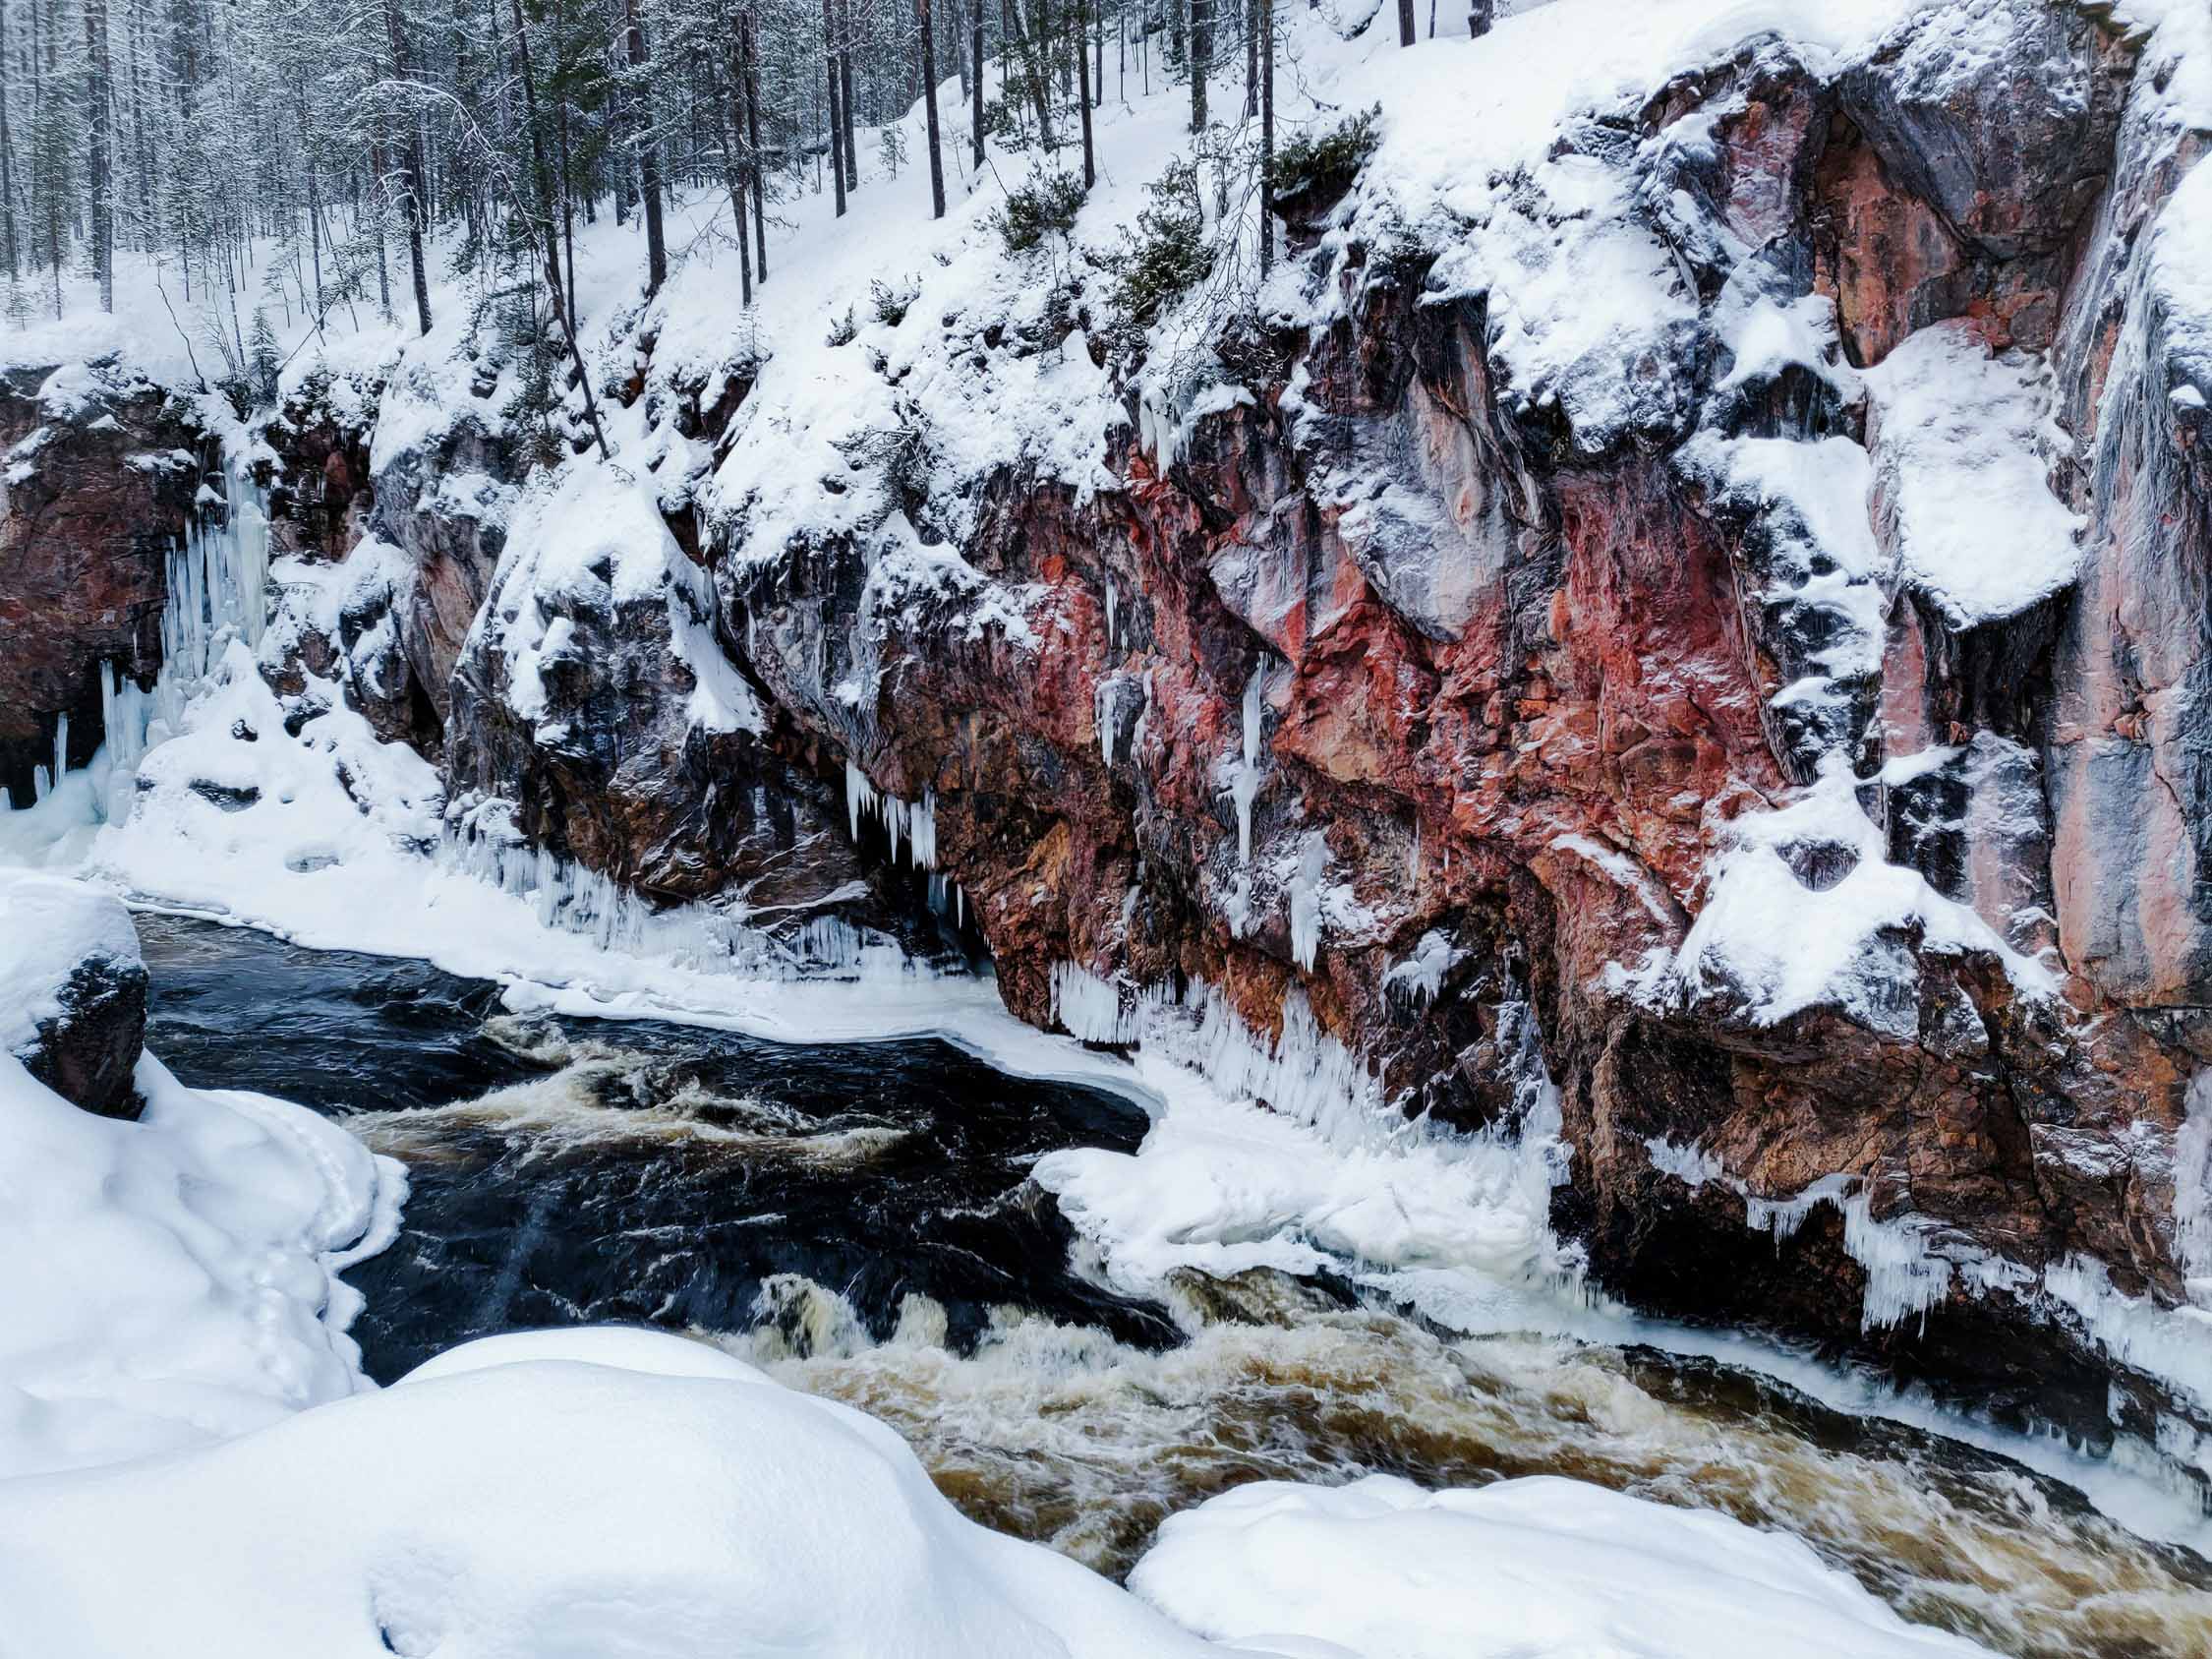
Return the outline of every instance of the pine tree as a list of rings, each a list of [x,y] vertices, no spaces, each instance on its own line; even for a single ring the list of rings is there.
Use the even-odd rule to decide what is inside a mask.
[[[246,366],[247,378],[258,400],[264,405],[273,404],[277,395],[283,356],[264,309],[257,307],[254,313]]]

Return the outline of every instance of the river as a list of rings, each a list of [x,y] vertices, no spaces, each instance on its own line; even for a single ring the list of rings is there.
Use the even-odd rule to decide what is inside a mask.
[[[724,1345],[792,1385],[861,1405],[904,1433],[945,1494],[975,1518],[1122,1574],[1167,1514],[1252,1478],[1339,1481],[1381,1470],[1435,1486],[1558,1473],[1795,1532],[1904,1613],[2020,1655],[2167,1656],[2201,1651],[2212,1568],[2189,1548],[2138,1538],[2060,1481],[1963,1440],[1816,1400],[1756,1371],[1632,1339],[1598,1343],[1545,1334],[1463,1337],[1326,1279],[1179,1274],[1157,1303],[1116,1294],[1085,1269],[1083,1248],[1027,1169],[1062,1147],[1135,1148],[1145,1116],[1112,1093],[1012,1078],[938,1040],[795,1046],[664,1023],[556,1020],[504,1013],[496,987],[407,961],[302,949],[256,932],[150,915],[140,919],[153,989],[146,1044],[191,1085],[264,1090],[327,1112],[411,1171],[399,1239],[347,1275],[368,1300],[354,1333],[370,1375],[388,1382],[443,1346],[502,1330],[610,1321],[655,1324]]]

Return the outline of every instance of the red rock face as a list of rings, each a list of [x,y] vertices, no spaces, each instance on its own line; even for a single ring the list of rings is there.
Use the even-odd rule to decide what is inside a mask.
[[[1714,135],[1668,183],[1808,293],[1833,300],[1842,356],[1871,367],[1920,327],[1964,317],[1992,348],[2050,349],[2076,453],[2060,482],[2089,521],[2080,588],[1968,627],[1889,578],[1857,667],[1823,666],[1853,641],[1804,591],[1837,570],[1789,566],[1785,526],[1690,459],[1693,440],[1863,437],[1865,406],[1802,364],[1730,385],[1720,339],[1683,341],[1670,402],[1589,445],[1558,411],[1516,402],[1482,294],[1423,297],[1427,268],[1347,268],[1348,316],[1314,338],[1270,342],[1281,362],[1164,459],[1120,436],[1112,488],[1092,498],[1011,473],[988,481],[965,562],[1019,604],[1021,639],[935,588],[877,603],[878,555],[843,542],[751,561],[681,525],[678,541],[714,573],[722,642],[769,712],[766,733],[696,738],[658,606],[573,618],[589,647],[553,692],[568,734],[555,743],[506,714],[496,661],[462,653],[500,545],[496,525],[427,506],[443,472],[512,473],[507,456],[426,453],[375,481],[375,527],[409,550],[417,579],[330,647],[341,656],[389,613],[393,665],[361,699],[382,731],[445,756],[454,787],[517,800],[530,837],[656,896],[805,897],[866,877],[873,918],[910,899],[873,836],[845,837],[844,765],[904,800],[936,799],[936,849],[1019,1016],[1049,1025],[1060,963],[1141,986],[1202,979],[1266,1035],[1295,991],[1405,1109],[1465,1129],[1507,1119],[1538,1073],[1556,1088],[1572,1161],[1553,1215],[1606,1286],[1657,1312],[1781,1328],[2097,1438],[2177,1405],[2064,1323],[1962,1284],[1910,1324],[1865,1325],[1867,1278],[1834,1208],[1816,1208],[1785,1241],[1750,1226],[1753,1206],[1849,1176],[1880,1222],[1913,1216],[1949,1247],[2035,1272],[2086,1252],[2128,1293],[2179,1299],[2171,1149],[2188,1080],[2212,1050],[2212,791],[2206,593],[2212,592],[2212,431],[2185,405],[2130,249],[2201,142],[2123,122],[2130,48],[2070,8],[2019,9],[2021,56],[1954,76],[1902,48],[1834,85],[1757,49],[1654,98],[1640,138],[1698,113]],[[2024,997],[1994,951],[1944,947],[1902,922],[1878,939],[1903,988],[1879,1019],[1823,1002],[1768,1020],[1725,985],[1649,995],[1632,971],[1684,941],[1738,819],[1775,808],[1840,757],[1891,859],[1979,915],[2018,953],[2048,949],[2059,999]],[[357,456],[302,427],[294,547],[330,550],[363,512]],[[1865,854],[1812,844],[1788,853],[1809,906]],[[716,433],[750,382],[684,392],[684,435]],[[1728,1178],[1693,1183],[1656,1161],[1655,1146],[1698,1147]],[[1703,305],[1732,273],[1676,247]],[[1282,404],[1293,380],[1327,441],[1302,443]],[[1781,693],[1817,679],[1826,700],[1810,714]],[[1302,248],[1330,204],[1299,201]],[[1885,761],[1956,749],[1892,777]]]
[[[158,666],[167,554],[184,530],[202,475],[198,428],[155,386],[108,374],[87,382],[80,405],[47,407],[39,395],[42,374],[0,378],[0,784],[21,806],[30,803],[31,767],[52,764],[57,716],[69,716],[69,764],[83,765],[101,741],[99,674],[112,664],[147,685]]]
[[[1014,1011],[1044,1024],[1058,961],[1139,984],[1204,978],[1265,1034],[1294,989],[1408,1108],[1472,1126],[1511,1108],[1517,1010],[1532,1010],[1575,1155],[1555,1220],[1587,1244],[1599,1278],[1653,1309],[1785,1328],[1968,1391],[1984,1405],[2109,1435],[2108,1385],[2135,1427],[2173,1400],[2006,1297],[1956,1291],[1909,1327],[1861,1329],[1866,1276],[1829,1208],[1782,1242],[1747,1227],[1746,1194],[1782,1200],[1838,1173],[1860,1182],[1877,1219],[1912,1215],[1962,1246],[2037,1270],[2086,1251],[2127,1291],[2178,1299],[2168,1147],[2202,1039],[2185,1010],[2147,1020],[2125,1011],[2196,996],[2206,905],[2188,870],[2206,815],[2158,801],[2150,765],[2101,781],[2119,744],[2177,757],[2194,725],[2206,561],[2198,549],[2204,453],[2139,357],[2108,369],[2117,329],[2059,318],[2119,305],[2125,262],[2095,267],[2123,203],[2174,181],[2112,194],[2126,48],[2071,15],[2047,26],[2050,86],[2004,63],[1930,102],[1907,60],[1824,88],[1792,65],[1746,61],[1654,100],[1653,124],[1710,106],[1719,150],[1701,179],[1718,217],[1744,242],[1795,247],[1811,291],[1834,299],[1845,356],[1871,366],[1918,327],[1964,316],[1992,348],[2054,346],[2085,386],[2125,372],[2162,410],[2106,444],[2080,489],[2122,553],[2090,576],[2097,614],[2065,598],[1959,631],[1912,594],[1889,594],[1870,673],[1839,684],[1848,752],[1896,860],[2068,972],[2061,1004],[2024,1001],[1994,955],[1933,952],[1910,927],[1888,940],[1917,987],[1878,1030],[1828,1007],[1762,1023],[1717,994],[1666,1004],[1630,994],[1607,969],[1680,943],[1737,815],[1770,808],[1810,777],[1807,737],[1775,701],[1834,639],[1774,595],[1773,529],[1707,488],[1658,437],[1588,456],[1498,394],[1482,298],[1419,306],[1420,271],[1370,277],[1350,323],[1294,346],[1305,403],[1368,476],[1420,491],[1435,510],[1420,548],[1327,479],[1331,456],[1299,448],[1277,407],[1290,366],[1262,397],[1197,423],[1173,464],[1125,446],[1120,491],[1078,507],[1061,490],[1000,479],[967,559],[1024,596],[1033,652],[914,606],[888,615],[861,658],[846,639],[861,563],[850,548],[816,549],[803,581],[723,572],[726,611],[780,643],[750,657],[772,698],[899,795],[936,794],[939,860],[969,896]],[[1783,380],[1701,417],[1749,436],[1858,431],[1864,412]],[[1247,861],[1236,807],[1248,689],[1257,683],[1260,762]],[[1315,960],[1302,964],[1291,917],[1309,869],[1330,892]],[[1434,934],[1446,969],[1434,997],[1410,1005],[1389,979]],[[1730,1180],[1694,1187],[1653,1163],[1659,1139],[1716,1155]],[[1922,779],[1878,782],[1882,758],[1945,745],[1961,756]],[[2123,792],[2146,827],[2125,848],[2082,827]],[[2079,949],[2125,886],[2138,943]],[[1808,848],[1798,874],[1811,893],[1838,879],[1856,855]],[[825,694],[839,681],[875,687],[855,711]],[[2166,663],[2138,687],[2117,664]]]

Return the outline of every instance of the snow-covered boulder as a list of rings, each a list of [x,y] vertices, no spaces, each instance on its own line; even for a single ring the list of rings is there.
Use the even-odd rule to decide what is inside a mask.
[[[730,899],[750,907],[794,914],[869,898],[861,867],[845,838],[843,794],[813,769],[779,752],[770,713],[752,682],[726,652],[714,585],[673,535],[663,503],[648,489],[585,467],[534,485],[516,504],[510,537],[449,679],[445,758],[453,800],[479,829],[489,800],[534,844],[660,899]]]
[[[1243,1486],[1165,1521],[1158,1542],[1131,1575],[1131,1587],[1181,1623],[1205,1634],[1281,1653],[1372,1655],[1400,1659],[1480,1659],[1571,1654],[1577,1659],[1717,1659],[1721,1655],[1786,1653],[1797,1659],[1968,1659],[1987,1650],[1960,1638],[1910,1625],[1794,1537],[1759,1532],[1717,1512],[1682,1511],[1566,1478],[1537,1477],[1432,1493],[1393,1476],[1375,1475],[1333,1490],[1271,1481]]]
[[[0,871],[0,1046],[20,1060],[32,1077],[78,1106],[106,1116],[135,1117],[142,1106],[132,1083],[145,1032],[148,978],[130,915],[119,899],[80,882],[32,872]]]

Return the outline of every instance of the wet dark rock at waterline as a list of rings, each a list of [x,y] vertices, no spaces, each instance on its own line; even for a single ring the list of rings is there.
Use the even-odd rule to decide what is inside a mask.
[[[1071,1144],[1133,1149],[1145,1131],[1141,1112],[1099,1091],[1012,1079],[939,1041],[798,1047],[658,1024],[521,1020],[500,1014],[496,987],[415,963],[300,949],[263,936],[151,917],[141,923],[154,987],[146,1041],[188,1084],[276,1093],[341,1118],[370,1144],[408,1164],[411,1187],[398,1241],[346,1274],[369,1304],[354,1330],[371,1375],[387,1382],[451,1343],[503,1330],[614,1321],[731,1333],[791,1311],[774,1293],[785,1274],[838,1286],[872,1332],[889,1334],[910,1296],[941,1306],[953,1345],[969,1345],[1001,1305],[1100,1328],[1146,1346],[1173,1340],[1173,1328],[1156,1310],[1108,1295],[1071,1272],[1069,1226],[1026,1178],[1037,1155]],[[794,1325],[785,1339],[803,1351],[807,1333]]]

